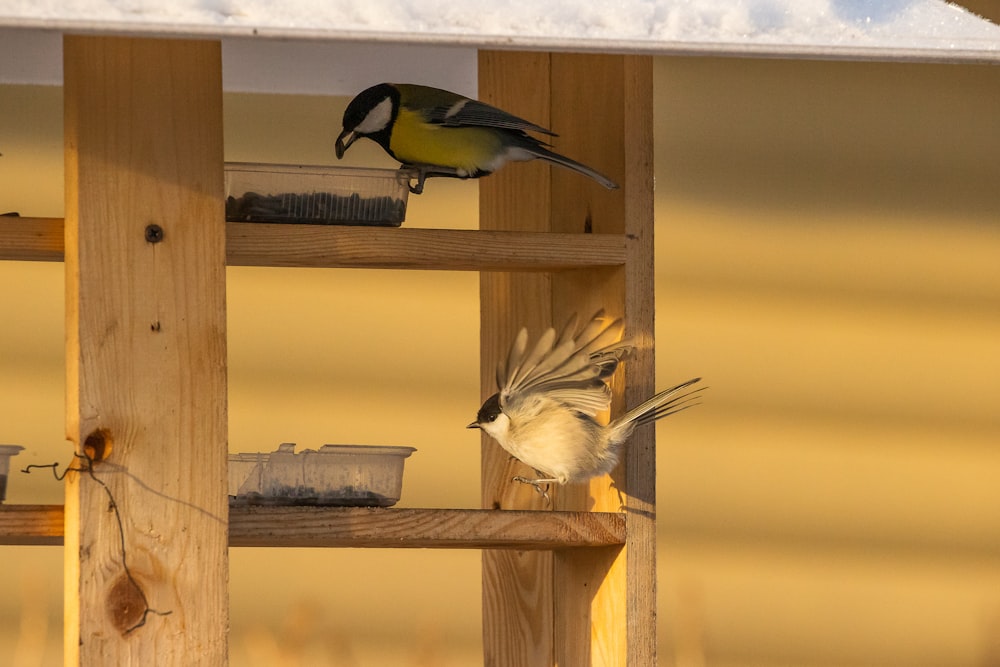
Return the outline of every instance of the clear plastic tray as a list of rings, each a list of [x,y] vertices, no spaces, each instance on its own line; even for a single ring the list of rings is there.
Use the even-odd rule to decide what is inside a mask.
[[[24,448],[17,445],[0,445],[0,504],[3,503],[6,497],[6,492],[11,458],[21,452]]]
[[[400,499],[404,461],[416,450],[411,447],[348,445],[325,445],[318,450],[306,450],[296,453],[294,443],[285,443],[272,453],[242,453],[229,455],[229,487],[230,503],[236,505],[387,506],[395,504]]]
[[[399,226],[405,218],[411,170],[398,170],[273,164],[225,163],[226,221],[389,226]]]

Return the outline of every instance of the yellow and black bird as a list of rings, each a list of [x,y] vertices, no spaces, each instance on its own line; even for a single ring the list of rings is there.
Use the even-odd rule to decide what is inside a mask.
[[[410,186],[415,194],[422,192],[425,179],[430,176],[477,178],[492,173],[509,161],[545,160],[588,176],[607,188],[616,189],[618,185],[593,169],[548,149],[545,143],[529,135],[528,131],[554,136],[554,132],[494,107],[445,90],[420,85],[382,83],[362,91],[348,105],[343,116],[343,130],[336,140],[336,153],[339,160],[357,138],[366,137],[376,142],[391,156],[418,173],[416,186]]]

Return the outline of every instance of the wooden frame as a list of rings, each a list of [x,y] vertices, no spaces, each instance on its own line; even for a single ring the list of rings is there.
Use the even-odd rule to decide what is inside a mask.
[[[226,264],[231,266],[305,267],[316,268],[382,268],[386,269],[555,272],[579,268],[617,266],[625,264],[625,236],[617,234],[523,233],[519,232],[401,228],[328,227],[307,225],[226,223]],[[64,261],[63,220],[56,218],[0,217],[0,260]]]
[[[66,545],[66,663],[226,664],[226,545],[483,548],[484,659],[487,665],[655,665],[655,461],[653,428],[639,429],[613,478],[555,490],[548,502],[529,487],[509,483],[518,468],[492,441],[483,442],[483,510],[312,508],[227,508],[225,500],[225,263],[268,266],[334,266],[481,271],[482,385],[484,396],[493,391],[494,366],[515,330],[525,324],[536,332],[578,310],[585,317],[600,307],[623,317],[641,349],[616,384],[613,410],[637,403],[653,392],[652,81],[650,57],[482,51],[479,62],[481,97],[557,130],[556,148],[611,175],[623,188],[611,192],[570,173],[532,162],[481,180],[481,230],[387,230],[222,224],[221,68],[218,43],[96,37],[66,37],[67,218],[0,220],[0,259],[62,260],[67,266],[69,436],[91,460],[68,484],[66,506],[0,507],[0,543]],[[99,479],[106,484],[124,521],[121,532]],[[122,566],[119,539],[129,554],[129,577]],[[149,514],[157,513],[156,531],[150,530]]]
[[[65,664],[191,664],[224,664],[228,652],[227,451],[226,339],[221,56],[219,43],[69,36],[64,39],[66,203],[65,246],[67,331],[67,436],[75,445],[79,472],[67,475],[65,527]]]
[[[623,234],[626,254],[624,266],[582,269],[556,274],[484,273],[481,279],[481,373],[483,398],[494,392],[494,370],[516,330],[526,325],[538,334],[547,326],[560,325],[575,311],[585,318],[600,308],[627,319],[626,335],[636,339],[641,352],[626,365],[627,384],[616,387],[614,409],[636,404],[654,391],[653,320],[652,82],[651,59],[642,57],[503,52],[480,52],[480,98],[558,131],[554,144],[585,163],[597,165],[623,186],[614,192],[580,180],[580,176],[535,163],[495,174],[481,183],[480,228],[510,231]],[[623,502],[628,523],[624,549],[530,553],[515,551],[483,553],[484,652],[486,665],[520,665],[655,664],[655,461],[652,428],[643,428],[633,436],[612,488],[605,479],[552,491],[555,509],[619,511]],[[511,476],[532,473],[483,436],[483,507],[546,509],[546,501],[526,485],[510,485]]]

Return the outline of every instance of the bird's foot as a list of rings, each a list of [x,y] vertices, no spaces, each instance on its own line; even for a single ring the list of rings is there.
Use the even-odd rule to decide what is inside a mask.
[[[411,164],[405,164],[400,167],[416,172],[416,184],[408,183],[408,186],[411,193],[419,195],[423,192],[425,182],[428,177],[466,178],[466,175],[460,174],[458,170],[454,168],[431,165]]]
[[[427,175],[425,170],[421,169],[417,171],[417,181],[415,186],[412,182],[408,183],[409,191],[413,194],[418,195],[423,192],[425,180]]]
[[[614,481],[612,481],[610,487],[616,492],[619,504],[619,512],[627,512],[627,503],[625,498],[621,490]]]
[[[512,478],[512,482],[515,482],[532,485],[540,495],[547,500],[551,500],[548,493],[549,484],[557,480],[549,479],[536,479],[532,480],[522,476],[516,476]]]

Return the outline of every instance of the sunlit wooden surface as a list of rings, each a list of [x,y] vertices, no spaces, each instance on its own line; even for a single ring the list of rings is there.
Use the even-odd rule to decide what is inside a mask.
[[[997,68],[672,58],[657,62],[656,347],[658,385],[699,373],[711,387],[709,401],[657,428],[660,664],[773,667],[794,664],[959,666],[988,664],[997,651],[1000,576],[999,379],[999,257],[1000,134],[995,131],[1000,98]],[[231,339],[231,451],[270,451],[279,443],[368,442],[415,445],[404,479],[402,507],[479,507],[479,437],[464,429],[479,408],[477,278],[469,272],[357,271],[231,267],[227,276]],[[276,640],[289,622],[301,623],[303,650],[341,661],[349,649],[361,664],[403,664],[417,650],[435,665],[475,665],[480,651],[479,554],[474,551],[408,550],[400,558],[383,550],[278,550],[232,549],[233,657],[303,655]],[[28,446],[13,464],[64,462],[62,267],[50,262],[4,262],[0,264],[0,419],[3,441]],[[61,218],[61,98],[59,89],[0,87],[4,113],[27,137],[0,145],[0,201],[0,211]],[[329,161],[344,99],[227,95],[227,159]],[[50,583],[52,547],[3,547],[0,585],[12,615],[41,607],[58,652],[62,592]],[[412,201],[405,227],[460,228],[476,218],[476,183],[434,182]],[[8,503],[62,503],[62,489],[49,475],[11,476]],[[15,647],[21,630],[13,621],[0,629],[0,641]],[[260,126],[283,128],[282,136],[260,137]],[[377,149],[362,157],[385,167]],[[329,345],[331,328],[345,345]],[[45,667],[62,662],[47,652]]]
[[[228,265],[304,268],[364,268],[489,271],[493,270],[558,271],[578,268],[622,265],[625,258],[625,237],[620,234],[522,233],[444,229],[376,228],[357,226],[300,225],[228,222],[226,226]],[[63,220],[58,218],[0,217],[0,260],[63,261]]]
[[[622,546],[625,542],[626,513],[513,511],[457,509],[310,507],[280,507],[244,506],[230,508],[229,545],[237,547],[324,547],[547,550]],[[63,543],[63,505],[11,505],[0,505],[0,545],[59,545]]]

